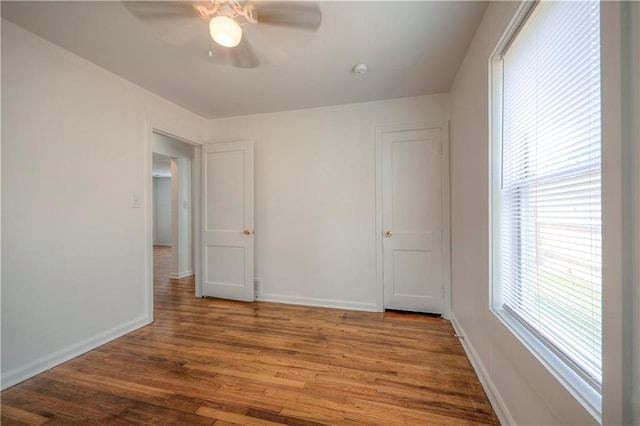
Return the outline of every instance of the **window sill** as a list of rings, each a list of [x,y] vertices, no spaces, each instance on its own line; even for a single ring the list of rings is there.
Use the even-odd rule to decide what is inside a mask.
[[[501,322],[569,392],[589,413],[598,423],[602,424],[602,395],[590,385],[560,358],[535,336],[515,319],[505,309],[493,307],[491,310]]]

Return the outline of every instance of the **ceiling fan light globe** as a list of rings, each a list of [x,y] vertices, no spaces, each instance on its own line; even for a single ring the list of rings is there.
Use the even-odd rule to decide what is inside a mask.
[[[235,47],[240,43],[242,36],[242,30],[239,24],[233,19],[227,16],[221,15],[223,16],[216,16],[212,18],[209,24],[210,34],[213,40],[220,45],[226,47]]]

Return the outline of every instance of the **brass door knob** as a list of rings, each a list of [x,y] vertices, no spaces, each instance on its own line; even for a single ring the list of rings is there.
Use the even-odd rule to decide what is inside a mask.
[[[251,233],[253,232],[248,229],[244,229],[243,233],[246,235],[248,235],[253,234]]]
[[[386,231],[385,235],[386,237],[391,238],[392,236],[392,232],[390,231]]]

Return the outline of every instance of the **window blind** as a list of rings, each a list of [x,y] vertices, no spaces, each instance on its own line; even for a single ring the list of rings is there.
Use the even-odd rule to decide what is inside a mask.
[[[602,376],[601,174],[600,14],[598,2],[539,2],[502,55],[502,141],[500,235],[501,298],[503,307],[596,388],[600,387]]]

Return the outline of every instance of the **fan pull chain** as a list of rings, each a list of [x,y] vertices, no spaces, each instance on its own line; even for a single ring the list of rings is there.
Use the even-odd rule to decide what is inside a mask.
[[[209,43],[209,57],[212,57],[211,39],[211,37],[208,37]]]

